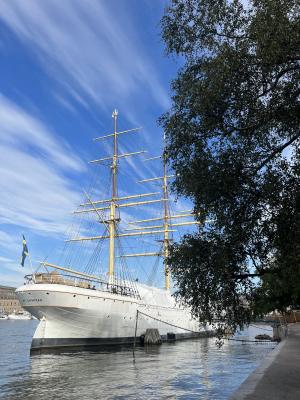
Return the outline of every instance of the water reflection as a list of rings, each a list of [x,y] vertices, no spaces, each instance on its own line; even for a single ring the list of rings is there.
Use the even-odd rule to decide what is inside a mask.
[[[167,343],[157,347],[137,347],[133,356],[132,348],[126,348],[108,349],[99,351],[61,352],[57,354],[43,354],[29,358],[29,347],[24,346],[24,337],[12,334],[20,353],[12,354],[6,348],[6,352],[8,364],[0,381],[0,396],[9,399],[72,399],[76,398],[93,399],[227,399],[232,392],[247,376],[273,346],[269,344],[259,345],[225,341],[221,350],[216,346],[214,338],[206,339],[198,339],[173,343]],[[18,340],[22,342],[21,346]]]

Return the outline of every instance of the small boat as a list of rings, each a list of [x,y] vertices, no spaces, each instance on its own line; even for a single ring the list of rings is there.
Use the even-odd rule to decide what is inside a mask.
[[[9,317],[5,314],[0,314],[0,320],[7,320],[8,318]]]
[[[13,320],[30,320],[32,319],[32,315],[28,312],[24,311],[26,312],[17,312],[19,313],[14,312],[8,315],[6,319]]]

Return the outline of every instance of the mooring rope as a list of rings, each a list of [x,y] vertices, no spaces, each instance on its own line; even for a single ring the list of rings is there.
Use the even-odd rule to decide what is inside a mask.
[[[160,319],[147,314],[139,310],[137,310],[136,315],[135,333],[134,338],[133,349],[133,353],[134,355],[136,345],[136,341],[138,322],[138,317],[139,313],[145,316],[157,321],[168,325],[173,327],[187,331],[193,333],[200,334],[201,332],[194,331],[187,328],[184,328],[168,322],[164,321]]]
[[[164,321],[160,319],[147,314],[142,312],[139,310],[137,310],[137,316],[138,314],[139,313],[143,315],[153,319],[159,322],[164,323],[173,327],[184,330],[189,332],[196,333],[202,333],[198,331],[189,330],[191,329],[181,327],[171,323]]]
[[[273,330],[271,329],[269,329],[257,326],[258,325],[250,324],[250,326],[252,326],[258,329],[265,330],[263,331],[273,332]]]
[[[164,323],[170,326],[180,329],[190,332],[199,334],[200,332],[191,330],[187,328],[184,328],[179,326],[162,320],[158,318],[154,317],[139,310],[137,310],[136,319],[136,325],[134,341],[134,346],[135,348],[136,336],[138,317],[139,313],[143,315],[159,322]],[[235,341],[249,343],[274,343],[274,341],[270,340],[256,340],[242,339],[228,338],[224,338],[222,339],[226,339],[230,341]],[[269,331],[269,332],[272,331],[265,328],[262,328],[255,325],[249,324],[251,325],[258,328]]]
[[[269,340],[255,340],[243,339],[227,338],[221,338],[224,339],[231,341],[245,342],[258,343],[273,343],[277,341]]]

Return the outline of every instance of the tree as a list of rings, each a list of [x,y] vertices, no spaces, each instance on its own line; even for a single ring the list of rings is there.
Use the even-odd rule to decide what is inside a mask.
[[[160,118],[167,140],[166,155],[176,174],[173,189],[177,195],[187,196],[193,200],[195,214],[201,223],[198,233],[187,235],[178,243],[171,245],[168,263],[177,286],[177,293],[200,320],[211,322],[216,318],[234,329],[250,322],[251,318],[276,308],[282,310],[289,306],[300,306],[300,288],[299,213],[300,197],[299,193],[300,153],[299,147],[300,125],[299,79],[300,75],[300,17],[298,0],[254,0],[247,3],[237,0],[172,0],[162,19],[162,34],[168,53],[182,57],[184,63],[172,85],[172,108]]]

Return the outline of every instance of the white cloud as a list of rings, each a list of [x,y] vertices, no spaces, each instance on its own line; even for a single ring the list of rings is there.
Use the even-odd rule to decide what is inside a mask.
[[[79,172],[84,170],[83,164],[77,157],[73,155],[68,144],[62,142],[41,122],[4,97],[0,95],[0,150],[1,154],[0,169],[0,193],[0,222],[41,231],[60,232],[66,229],[64,225],[69,214],[79,199],[78,193],[72,188],[71,183],[64,175],[72,171]]]
[[[14,286],[16,287],[21,285],[24,281],[24,274],[29,274],[30,272],[30,268],[26,266],[26,268],[20,266],[19,261],[20,260],[14,259],[16,260],[6,257],[0,256],[0,260],[1,282],[2,285]]]
[[[18,247],[20,248],[21,241],[20,234],[18,237],[16,236],[0,230],[0,249],[1,253],[0,254],[2,254],[3,250],[6,251],[15,251]],[[7,262],[9,259],[4,257],[0,257],[0,262],[2,262],[6,259]]]
[[[10,258],[0,256],[0,263],[7,262],[11,262],[14,260],[8,259]]]
[[[135,96],[150,96],[154,102],[164,109],[168,108],[170,104],[169,96],[162,83],[158,68],[146,52],[146,49],[132,23],[132,18],[120,4],[101,1],[89,0],[40,1],[36,0],[0,0],[0,17],[24,42],[29,43],[49,72],[53,76],[62,83],[72,96],[76,95],[77,100],[83,95],[99,104],[105,109],[108,101],[127,102]],[[114,12],[118,6],[118,12]]]
[[[82,162],[74,156],[70,157],[69,155],[71,148],[65,143],[61,144],[52,132],[41,122],[29,114],[0,94],[0,139],[1,143],[13,149],[21,148],[23,151],[25,146],[30,146],[34,148],[38,151],[38,156],[46,156],[53,162],[63,168],[72,169],[79,171],[83,168]]]
[[[15,272],[10,274],[6,274],[3,278],[2,277],[1,284],[6,286],[17,287],[21,286],[24,282],[24,271],[20,270],[19,272]]]

